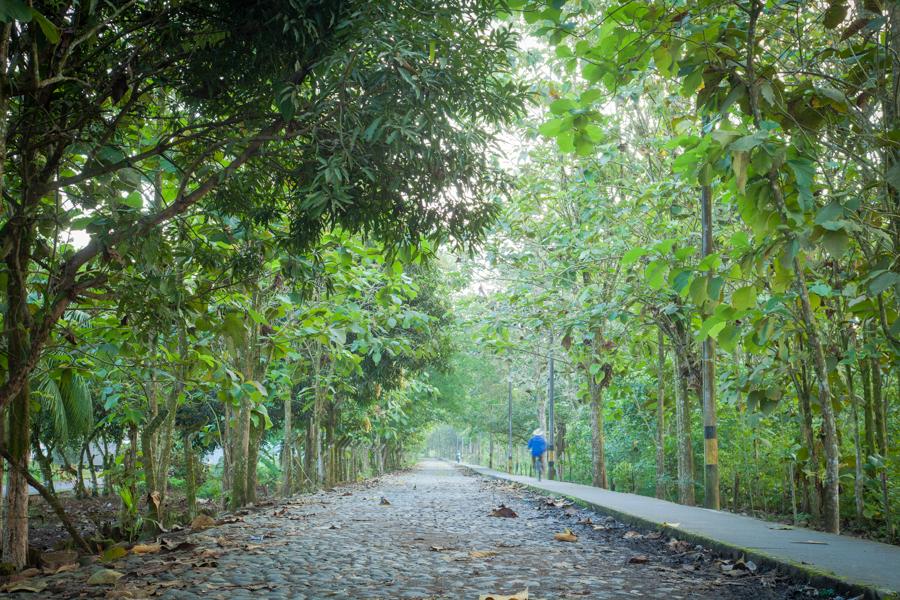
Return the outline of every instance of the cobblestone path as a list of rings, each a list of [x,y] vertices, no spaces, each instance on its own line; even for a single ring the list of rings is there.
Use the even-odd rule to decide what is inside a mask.
[[[125,575],[113,585],[85,586],[83,581],[102,565],[89,565],[74,572],[56,575],[40,594],[19,594],[15,597],[52,598],[93,597],[243,600],[253,598],[288,599],[478,599],[480,594],[512,594],[528,588],[531,599],[664,598],[668,600],[742,598],[765,599],[807,597],[815,591],[754,569],[719,561],[703,548],[662,538],[659,534],[635,532],[615,521],[576,507],[555,505],[547,499],[514,487],[463,474],[446,463],[426,461],[410,472],[386,476],[373,483],[309,495],[233,517],[212,528],[168,540],[173,552],[126,556],[107,566]],[[490,517],[490,513],[502,504],[519,514],[516,518]],[[578,536],[575,542],[555,541],[554,535],[569,528]]]

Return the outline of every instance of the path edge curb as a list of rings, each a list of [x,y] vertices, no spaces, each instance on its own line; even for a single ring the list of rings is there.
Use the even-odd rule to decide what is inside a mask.
[[[768,569],[774,569],[796,579],[817,587],[830,587],[843,594],[862,595],[868,600],[900,600],[900,592],[881,588],[864,582],[852,581],[825,570],[816,568],[812,565],[804,564],[773,556],[758,550],[745,548],[727,543],[699,534],[666,525],[641,517],[593,503],[574,496],[552,491],[534,484],[514,481],[493,473],[479,471],[471,466],[451,463],[468,473],[524,487],[554,497],[564,498],[600,514],[609,516],[640,529],[661,531],[674,538],[705,546],[720,555],[736,559],[742,556]]]

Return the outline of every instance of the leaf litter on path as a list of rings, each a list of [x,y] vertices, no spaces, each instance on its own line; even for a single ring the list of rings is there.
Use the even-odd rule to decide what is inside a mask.
[[[492,510],[490,514],[491,517],[512,518],[517,518],[518,514],[510,508],[502,504],[500,506]]]
[[[578,538],[570,529],[566,528],[563,532],[557,533],[553,536],[556,541],[567,542],[576,542]]]
[[[490,594],[483,594],[479,596],[479,600],[528,600],[529,596],[528,587],[526,589],[518,593],[510,595]]]

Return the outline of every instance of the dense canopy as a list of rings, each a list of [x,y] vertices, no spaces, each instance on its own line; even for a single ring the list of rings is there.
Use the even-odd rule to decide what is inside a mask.
[[[263,2],[0,0],[0,287],[3,341],[0,357],[0,436],[5,499],[2,562],[21,570],[28,562],[29,484],[38,489],[82,551],[146,537],[197,516],[203,501],[238,510],[265,494],[306,492],[400,468],[427,452],[527,473],[527,439],[536,427],[548,431],[548,476],[896,542],[900,467],[894,442],[900,425],[900,7],[894,2],[576,0],[324,0]],[[116,523],[100,535],[72,522],[55,489],[69,480],[77,497],[106,493],[115,499]]]

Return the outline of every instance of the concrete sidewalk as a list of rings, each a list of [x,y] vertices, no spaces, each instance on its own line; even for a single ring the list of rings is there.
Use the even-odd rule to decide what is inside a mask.
[[[654,498],[606,490],[584,485],[546,480],[539,482],[534,478],[507,474],[476,465],[461,464],[482,475],[518,483],[553,494],[564,496],[633,525],[663,530],[674,537],[696,542],[723,551],[743,554],[762,564],[776,566],[817,583],[827,583],[852,590],[866,590],[871,597],[900,598],[900,547],[846,536],[840,536],[797,527],[787,528],[782,525],[745,516],[696,507],[690,507]]]

